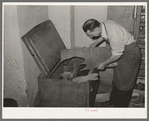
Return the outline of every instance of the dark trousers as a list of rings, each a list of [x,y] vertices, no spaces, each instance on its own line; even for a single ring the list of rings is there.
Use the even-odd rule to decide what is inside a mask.
[[[129,106],[129,102],[130,102],[133,90],[133,89],[126,91],[119,90],[113,82],[112,87],[112,89],[109,102],[111,106],[112,105],[115,107],[128,107]]]

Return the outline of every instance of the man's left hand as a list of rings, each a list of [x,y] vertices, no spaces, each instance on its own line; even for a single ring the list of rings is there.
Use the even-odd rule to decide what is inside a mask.
[[[96,68],[99,70],[105,70],[106,66],[104,63],[100,63],[98,67]]]

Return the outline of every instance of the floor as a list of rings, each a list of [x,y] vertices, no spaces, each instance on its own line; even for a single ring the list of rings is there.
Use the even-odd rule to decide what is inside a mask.
[[[145,107],[145,85],[141,83],[138,83],[138,85],[137,83],[133,92],[131,100],[129,106],[130,108],[137,107]],[[95,106],[96,107],[114,107],[113,105],[109,105],[109,100],[107,96],[109,96],[111,91],[111,87],[108,87],[104,85],[100,85],[100,87],[98,91],[98,94],[95,96],[99,95],[98,100],[96,97]],[[106,94],[110,93],[109,94],[109,95]],[[100,96],[99,94],[100,94],[102,95]]]

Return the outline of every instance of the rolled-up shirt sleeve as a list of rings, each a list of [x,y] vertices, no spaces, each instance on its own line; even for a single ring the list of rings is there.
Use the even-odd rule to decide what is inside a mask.
[[[112,51],[111,49],[112,55],[122,55],[124,50],[125,44],[124,46],[123,37],[123,33],[122,35],[121,31],[118,30],[116,31],[111,32],[111,34],[109,40],[110,44]]]
[[[124,50],[114,50],[112,49],[111,53],[112,51],[112,55],[122,55]]]

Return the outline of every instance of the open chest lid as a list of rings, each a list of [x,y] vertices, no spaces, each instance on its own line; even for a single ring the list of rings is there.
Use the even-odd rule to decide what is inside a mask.
[[[34,59],[41,72],[44,76],[48,75],[48,73],[52,71],[52,70],[60,60],[61,58],[60,51],[66,48],[56,29],[53,24],[52,21],[48,20],[46,21],[41,23],[37,25],[28,32],[22,37],[22,39],[27,48]]]

